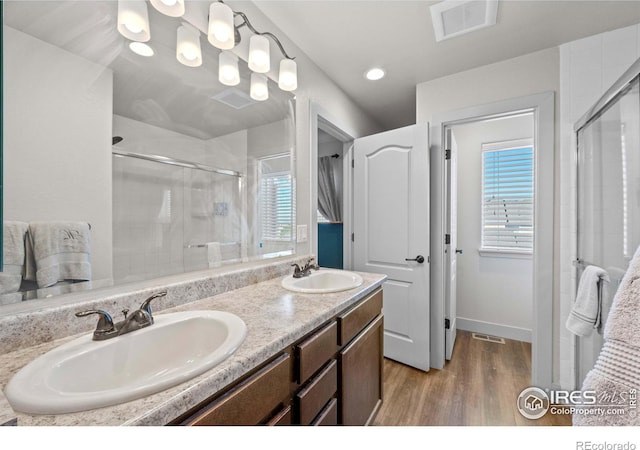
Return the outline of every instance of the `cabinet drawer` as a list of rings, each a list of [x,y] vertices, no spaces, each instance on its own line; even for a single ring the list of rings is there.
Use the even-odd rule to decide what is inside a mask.
[[[298,378],[297,380],[300,384],[309,378],[329,360],[334,356],[338,349],[337,342],[337,323],[334,321],[321,329],[295,347],[297,359],[297,370]]]
[[[261,369],[253,375],[225,394],[200,410],[193,416],[185,421],[184,425],[256,425],[260,423],[288,398],[290,386],[290,355],[285,353]]]
[[[306,425],[312,422],[314,418],[327,403],[337,393],[337,364],[336,360],[332,360],[328,365],[301,390],[296,396],[296,401],[299,414],[300,424]]]
[[[372,321],[375,317],[379,315],[382,309],[382,290],[378,290],[361,302],[352,308],[338,316],[337,320],[339,328],[339,339],[338,344],[341,346],[345,345]]]
[[[338,425],[338,401],[334,397],[327,405],[311,424],[311,425],[316,426],[334,426]]]
[[[271,419],[267,423],[266,425],[271,426],[279,426],[292,425],[293,421],[292,420],[292,410],[291,406],[288,406],[278,413]]]

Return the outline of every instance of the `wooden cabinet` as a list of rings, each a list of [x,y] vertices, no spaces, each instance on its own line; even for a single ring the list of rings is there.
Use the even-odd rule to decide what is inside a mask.
[[[214,395],[197,407],[175,420],[170,424],[183,425],[361,425],[370,424],[382,402],[383,325],[382,308],[382,289],[378,290],[341,312],[331,319],[223,391]]]
[[[291,360],[289,353],[284,353],[260,369],[245,380],[239,383],[218,398],[202,407],[189,417],[181,422],[182,425],[255,425],[264,423],[288,407],[290,386]]]
[[[371,422],[382,402],[382,380],[383,360],[382,356],[383,340],[383,317],[379,316],[362,332],[341,351],[339,355],[340,368],[341,404],[340,410],[341,424],[346,425],[365,425]]]

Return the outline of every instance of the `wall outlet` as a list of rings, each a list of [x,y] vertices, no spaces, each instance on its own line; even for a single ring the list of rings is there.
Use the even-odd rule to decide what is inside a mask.
[[[297,225],[297,242],[305,242],[308,240],[307,225]]]

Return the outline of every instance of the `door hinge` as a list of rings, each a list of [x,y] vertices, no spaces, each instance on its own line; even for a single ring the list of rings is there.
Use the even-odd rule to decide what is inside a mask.
[[[355,233],[351,233],[351,240],[353,243],[355,239],[354,234]]]
[[[449,234],[445,234],[445,244],[450,244],[451,242],[451,235]]]
[[[451,158],[451,151],[450,149],[446,149],[445,152],[445,160],[450,160]]]
[[[351,165],[353,169],[355,166],[355,162],[352,158],[352,164]]]
[[[450,329],[450,320],[447,318],[445,318],[445,329]]]

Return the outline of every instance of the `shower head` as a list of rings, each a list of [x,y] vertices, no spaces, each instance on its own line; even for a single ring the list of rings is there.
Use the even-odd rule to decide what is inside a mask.
[[[112,145],[116,145],[117,144],[123,140],[123,138],[119,136],[116,136],[112,137]]]

